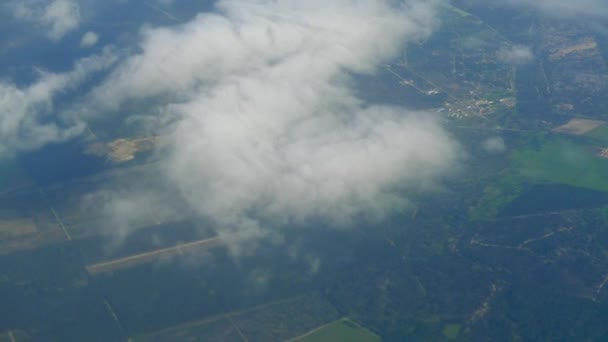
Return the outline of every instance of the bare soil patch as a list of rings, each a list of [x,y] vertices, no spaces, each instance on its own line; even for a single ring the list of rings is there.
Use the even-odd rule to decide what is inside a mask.
[[[582,119],[572,119],[567,123],[552,130],[555,132],[574,135],[582,135],[587,133],[600,126],[604,125],[606,122],[598,120]]]

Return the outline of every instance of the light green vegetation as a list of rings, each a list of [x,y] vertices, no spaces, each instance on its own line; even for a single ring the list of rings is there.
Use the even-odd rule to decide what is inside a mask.
[[[460,324],[449,324],[444,327],[442,332],[445,337],[449,340],[452,340],[457,339],[460,334],[461,328],[462,328]]]
[[[481,199],[475,207],[471,208],[469,215],[472,220],[486,219],[495,217],[503,208],[516,198],[518,197],[522,189],[523,178],[511,169],[507,169],[504,173],[498,180],[490,184],[484,189],[484,193]]]
[[[381,341],[380,337],[366,329],[363,328],[349,319],[341,319],[319,329],[294,340],[298,342],[331,342],[338,341],[361,342],[376,342]]]
[[[513,163],[519,173],[527,180],[534,183],[547,184],[560,184],[602,191],[608,191],[608,159],[599,157],[598,148],[590,144],[575,141],[565,137],[553,137],[546,140],[539,149],[525,148],[515,152],[512,156]]]
[[[608,159],[599,156],[600,148],[608,146],[608,127],[604,126],[596,129],[581,137],[572,137],[563,135],[555,136],[538,135],[534,142],[524,144],[510,155],[510,166],[503,170],[496,180],[487,186],[482,197],[475,207],[471,208],[469,214],[471,219],[475,220],[493,218],[507,205],[520,194],[524,183],[537,184],[559,184],[599,191],[608,191]]]

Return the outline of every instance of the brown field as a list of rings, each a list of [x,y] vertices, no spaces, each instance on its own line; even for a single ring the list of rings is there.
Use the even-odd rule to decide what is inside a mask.
[[[590,39],[586,39],[586,40],[578,44],[562,48],[556,51],[550,55],[550,60],[557,60],[574,53],[578,53],[597,49],[598,45],[595,40]]]
[[[38,232],[37,226],[33,220],[28,218],[12,218],[10,219],[0,219],[0,239],[9,238],[15,238],[24,236],[34,234]]]
[[[600,126],[604,125],[605,123],[604,121],[584,119],[572,119],[567,123],[563,125],[553,129],[554,132],[575,135],[582,135],[587,133]]]
[[[32,250],[44,245],[65,241],[65,235],[59,230],[57,231],[47,231],[40,233],[33,234],[11,239],[10,238],[4,239],[0,239],[0,255],[4,255],[27,250]]]
[[[34,249],[40,246],[52,243],[66,240],[65,234],[56,223],[54,218],[49,215],[49,213],[41,212],[29,217],[18,215],[10,216],[3,214],[0,219],[0,255],[5,255],[20,251]]]
[[[136,155],[139,153],[152,150],[159,142],[161,138],[154,136],[150,137],[145,137],[130,139],[120,138],[106,144],[98,143],[93,144],[87,147],[86,151],[90,154],[105,157],[109,160],[116,163],[121,163],[135,159]]]

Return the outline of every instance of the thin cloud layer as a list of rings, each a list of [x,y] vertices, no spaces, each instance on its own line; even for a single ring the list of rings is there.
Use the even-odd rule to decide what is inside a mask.
[[[73,0],[58,0],[46,1],[20,0],[16,1],[13,0],[8,3],[14,15],[17,19],[37,24],[46,30],[48,37],[53,40],[59,40],[64,37],[67,33],[79,27],[81,20],[80,8],[78,3]]]
[[[517,66],[528,64],[534,60],[534,55],[531,49],[528,46],[516,45],[515,46],[505,47],[498,51],[497,55],[498,59],[505,63]]]
[[[371,73],[399,53],[408,42],[426,37],[434,27],[433,5],[427,2],[411,1],[397,6],[390,1],[365,0],[309,1],[219,1],[216,14],[202,14],[188,24],[179,27],[144,30],[141,52],[125,61],[92,95],[96,104],[108,110],[117,109],[126,101],[160,97],[174,99],[164,104],[163,111],[174,123],[163,129],[170,144],[163,165],[163,174],[196,213],[216,223],[221,235],[267,236],[279,227],[306,223],[311,219],[320,219],[336,226],[347,226],[362,218],[377,220],[407,203],[403,191],[433,187],[435,180],[453,167],[460,153],[457,145],[429,114],[409,112],[401,108],[368,105],[356,96],[350,86],[352,73]]]
[[[84,48],[92,47],[92,46],[96,45],[99,39],[99,37],[97,33],[90,31],[84,34],[81,39],[80,46]]]
[[[483,142],[482,146],[485,151],[489,153],[496,154],[502,153],[506,151],[506,146],[503,138],[499,136],[495,136],[497,137],[492,137],[487,139]]]

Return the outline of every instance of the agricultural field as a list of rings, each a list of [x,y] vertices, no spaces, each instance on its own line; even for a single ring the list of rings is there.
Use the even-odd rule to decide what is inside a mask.
[[[477,219],[494,217],[525,191],[525,187],[536,186],[561,186],[576,189],[570,194],[579,193],[583,195],[585,190],[601,193],[608,192],[608,156],[606,148],[608,144],[608,129],[605,125],[589,122],[594,127],[586,128],[582,133],[569,122],[561,131],[566,134],[541,133],[522,137],[518,147],[511,152],[508,158],[509,164],[497,174],[495,180],[486,185],[483,195],[476,207],[471,208],[471,217]]]
[[[287,340],[335,320],[338,314],[335,308],[323,298],[317,294],[311,293],[273,302],[237,312],[230,312],[158,331],[133,337],[133,341],[137,342],[154,341],[195,341],[205,340],[214,341],[248,341],[252,342],[277,341]]]
[[[533,148],[523,148],[511,155],[516,169],[528,182],[561,184],[601,191],[608,191],[608,180],[606,176],[608,172],[608,159],[599,156],[600,151],[598,147],[561,137],[550,137],[543,142],[539,149]]]
[[[290,342],[325,342],[340,341],[363,342],[380,342],[381,338],[377,335],[362,327],[347,318],[344,318],[316,329],[300,337],[290,340]]]

